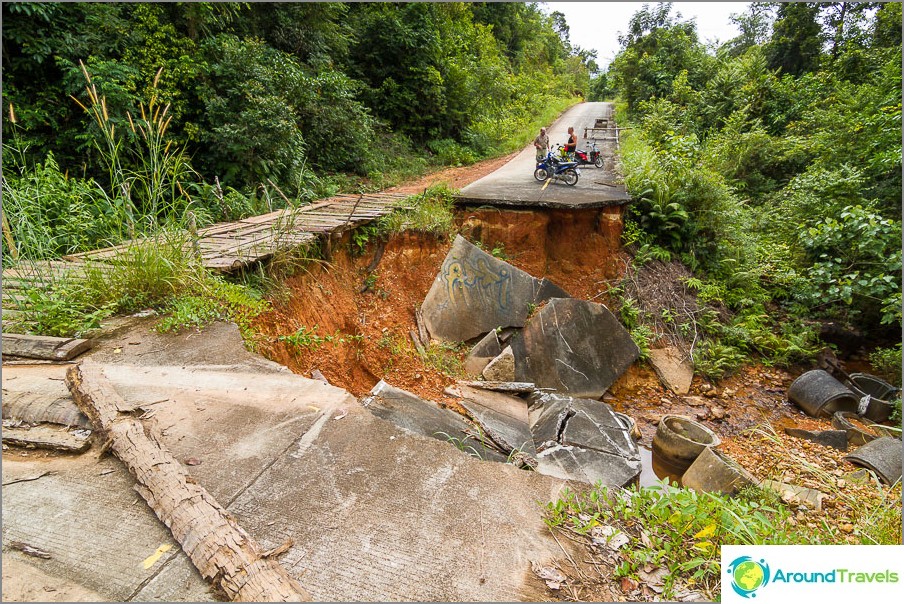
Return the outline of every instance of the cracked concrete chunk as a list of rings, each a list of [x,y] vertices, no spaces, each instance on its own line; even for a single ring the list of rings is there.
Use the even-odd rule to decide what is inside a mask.
[[[485,379],[489,381],[506,381],[511,382],[515,380],[515,358],[511,346],[507,346],[499,355],[488,363],[482,374]]]
[[[570,445],[614,455],[628,459],[639,459],[639,454],[629,433],[620,426],[616,428],[603,426],[595,422],[586,412],[582,411],[576,413],[567,420],[561,438],[561,444]]]
[[[479,376],[488,363],[502,353],[508,342],[517,330],[510,328],[503,329],[492,330],[475,344],[465,359],[464,364],[464,370],[466,374],[473,376]]]
[[[555,298],[542,308],[512,340],[511,344],[516,360],[515,374],[518,381],[532,381],[540,388],[551,388],[575,397],[597,398],[603,395],[609,386],[630,367],[639,355],[639,350],[617,318],[603,305],[571,298]]]
[[[789,428],[785,428],[785,432],[790,436],[804,439],[826,446],[832,447],[839,450],[844,451],[848,451],[848,435],[846,430],[836,430],[810,431],[802,429]]]
[[[650,351],[650,362],[662,384],[676,394],[683,395],[689,392],[693,377],[693,366],[676,347],[668,347],[661,349],[654,349]]]
[[[422,305],[422,311],[426,327],[433,337],[449,341],[466,341],[500,327],[522,327],[527,319],[531,306],[553,297],[569,297],[565,291],[544,279],[538,279],[519,269],[486,253],[459,235],[455,240]]]
[[[527,403],[523,399],[500,393],[475,389],[464,386],[448,388],[447,393],[460,398],[460,403],[467,411],[474,422],[478,424],[486,435],[498,445],[507,454],[517,450],[522,452],[530,459],[535,458],[536,452],[528,423]]]
[[[578,399],[554,393],[538,393],[529,397],[529,424],[537,451],[537,471],[557,477],[591,483],[600,481],[607,486],[622,486],[637,481],[641,468],[640,452],[627,429],[620,423],[609,405],[602,402],[585,399]]]
[[[477,429],[456,412],[441,408],[437,404],[422,399],[406,391],[393,387],[381,380],[371,391],[371,395],[362,401],[362,405],[379,418],[386,420],[412,433],[450,442],[466,452],[473,450],[479,452],[483,459],[498,461],[506,461],[506,456],[494,449],[488,438],[482,439],[477,438]]]
[[[600,482],[605,486],[624,487],[637,482],[641,469],[641,460],[629,460],[602,452],[560,445],[538,454],[538,465],[535,471],[559,478],[593,484]]]

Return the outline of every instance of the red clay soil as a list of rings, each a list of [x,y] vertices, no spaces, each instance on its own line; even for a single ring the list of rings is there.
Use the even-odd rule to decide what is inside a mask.
[[[516,156],[521,151],[516,151],[506,156],[481,161],[470,165],[446,168],[432,173],[413,181],[387,189],[388,192],[420,193],[425,189],[433,185],[444,184],[455,189],[459,189],[498,169]]]
[[[347,251],[347,240],[339,245],[340,250],[330,264],[311,265],[302,273],[288,279],[285,283],[291,294],[285,303],[275,302],[273,311],[258,318],[256,328],[267,337],[259,344],[262,354],[309,378],[312,370],[319,369],[332,384],[345,388],[357,396],[365,395],[381,378],[395,386],[433,400],[441,398],[443,388],[454,381],[419,357],[408,331],[416,328],[414,308],[422,302],[442,261],[451,245],[447,239],[403,233],[389,241],[368,290],[363,292],[368,268],[374,257],[377,248],[371,244],[364,256],[354,257]],[[300,327],[316,332],[308,340],[320,337],[324,340],[294,344],[279,337],[292,336]],[[440,352],[438,347],[433,347],[438,357],[454,364],[461,354]]]

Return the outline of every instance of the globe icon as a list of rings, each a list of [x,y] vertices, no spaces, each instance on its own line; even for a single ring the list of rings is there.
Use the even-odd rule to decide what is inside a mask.
[[[764,572],[761,565],[752,560],[748,560],[738,565],[734,570],[733,577],[735,583],[745,591],[750,592],[754,591],[763,585],[765,577]]]

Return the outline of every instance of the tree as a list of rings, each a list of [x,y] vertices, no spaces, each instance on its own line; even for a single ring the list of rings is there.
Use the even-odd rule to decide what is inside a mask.
[[[819,20],[820,5],[815,3],[781,3],[777,11],[777,19],[774,25],[772,38],[767,46],[767,58],[769,67],[797,77],[818,68],[824,37]]]

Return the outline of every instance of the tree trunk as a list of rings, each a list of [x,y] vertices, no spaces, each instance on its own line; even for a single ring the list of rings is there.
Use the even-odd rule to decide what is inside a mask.
[[[66,381],[79,407],[92,421],[97,432],[109,443],[110,449],[128,468],[137,480],[136,489],[167,527],[204,578],[223,590],[232,601],[278,601],[291,602],[310,601],[310,596],[275,559],[266,557],[263,550],[214,499],[205,489],[197,485],[182,466],[144,425],[140,420],[124,410],[130,409],[105,376],[100,365],[87,361],[68,370]]]

